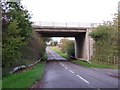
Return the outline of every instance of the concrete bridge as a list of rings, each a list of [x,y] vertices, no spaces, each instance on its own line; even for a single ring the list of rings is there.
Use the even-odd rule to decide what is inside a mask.
[[[89,34],[89,31],[90,33],[92,29],[91,25],[89,26],[84,27],[86,26],[80,26],[80,24],[76,26],[68,26],[68,25],[66,22],[64,26],[63,25],[61,26],[54,25],[56,24],[54,22],[52,25],[48,25],[44,26],[46,25],[41,25],[41,23],[38,25],[34,24],[33,27],[33,28],[35,31],[36,32],[40,35],[38,36],[51,37],[74,37],[75,39],[75,57],[77,58],[81,58],[86,60],[90,60],[93,53],[93,48],[92,50],[93,45],[93,41],[91,37],[87,34]]]

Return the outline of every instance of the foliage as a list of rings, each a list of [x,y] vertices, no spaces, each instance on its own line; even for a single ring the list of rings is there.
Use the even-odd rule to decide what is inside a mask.
[[[43,59],[42,60],[46,61],[48,58],[47,53],[44,53]]]
[[[108,31],[109,33],[108,29],[110,29],[108,27],[104,25],[105,26],[100,26],[95,29],[94,32],[90,33],[90,36],[96,41],[103,40],[109,38],[109,34]]]
[[[118,68],[114,65],[106,64],[95,62],[89,63],[85,61],[81,60],[72,60],[72,62],[81,66],[83,66],[91,68],[91,67],[94,68],[109,68],[116,69]]]
[[[66,53],[70,56],[74,56],[75,54],[74,41],[67,39],[61,39],[60,44],[61,51],[64,53]]]
[[[117,27],[115,21],[113,24],[109,23],[99,26],[92,31],[89,35],[93,38],[95,42],[94,45],[94,49],[93,47],[94,51],[94,54],[92,59],[95,60],[103,62],[106,62],[115,64],[115,62],[118,62],[118,32]]]
[[[74,41],[70,41],[67,43],[66,52],[69,56],[75,56],[75,47],[74,49],[75,45],[74,47]]]
[[[32,37],[32,27],[31,23],[32,24],[29,20],[30,19],[30,15],[26,9],[24,9],[24,8],[20,3],[8,2],[10,3],[6,2],[2,2],[2,26],[3,38],[2,43],[3,41],[2,45],[3,43],[2,50],[3,52],[2,57],[3,59],[2,64],[3,72],[2,74],[4,75],[8,73],[9,73],[10,70],[16,66],[20,65],[26,62],[22,59],[26,59],[25,57],[25,53],[26,54],[30,53],[27,49],[29,43],[30,44],[31,44],[29,40],[27,39],[30,37]],[[34,56],[33,58],[35,59]],[[32,55],[31,56],[33,55],[31,52]],[[31,55],[27,55],[29,56]]]
[[[40,62],[42,63],[39,63],[31,69],[20,73],[13,74],[3,78],[3,84],[2,82],[3,88],[3,89],[8,88],[26,88],[26,90],[29,88],[31,88],[32,85],[36,83],[36,81],[41,79],[43,75],[44,71],[44,66],[45,68],[44,62]]]
[[[61,39],[60,42],[60,47],[62,52],[65,53],[66,53],[67,49],[66,51],[67,44],[69,41],[70,40],[63,38],[65,39]]]
[[[50,44],[52,46],[56,46],[58,43],[58,41],[51,41]]]
[[[51,39],[52,38],[43,37],[39,37],[32,29],[32,22],[30,22],[31,15],[28,12],[21,4],[22,3],[10,2],[2,2],[2,24],[3,40],[2,39],[3,43],[2,49],[3,53],[2,58],[3,56],[2,67],[3,73],[1,74],[6,75],[12,69],[16,66],[18,66],[22,64],[25,64],[29,61],[27,60],[32,60],[34,61],[39,59],[43,57],[45,52],[46,44],[47,41],[48,43]]]
[[[58,53],[58,54],[64,58],[66,58],[68,61],[70,58],[68,55],[68,54],[61,52],[58,48],[54,47],[51,47],[51,49]]]
[[[20,49],[26,44],[23,40],[24,38],[19,35],[20,31],[17,24],[15,20],[11,22],[10,23],[8,27],[8,30],[5,34],[4,38],[3,39],[3,56],[2,54],[3,58],[2,66],[3,68],[3,73],[5,73],[8,71],[5,69],[9,69],[8,70],[15,65],[21,62],[20,60],[19,62],[19,58],[21,57]]]

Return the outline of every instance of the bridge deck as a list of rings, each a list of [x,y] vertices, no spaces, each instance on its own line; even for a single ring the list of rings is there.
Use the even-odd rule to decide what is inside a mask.
[[[72,29],[77,30],[83,30],[90,29],[90,27],[66,27],[62,26],[64,27],[60,26],[41,26],[33,25],[33,28],[36,29],[70,29],[74,30]]]

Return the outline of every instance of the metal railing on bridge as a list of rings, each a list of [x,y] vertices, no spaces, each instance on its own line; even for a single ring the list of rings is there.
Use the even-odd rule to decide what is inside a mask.
[[[64,28],[73,27],[77,27],[75,28],[84,27],[91,28],[96,27],[100,25],[103,25],[103,23],[88,23],[74,22],[64,22],[66,23],[62,22],[49,22],[41,21],[37,21],[32,23],[34,24],[32,25],[42,26],[40,27],[44,26],[55,27],[66,27]]]

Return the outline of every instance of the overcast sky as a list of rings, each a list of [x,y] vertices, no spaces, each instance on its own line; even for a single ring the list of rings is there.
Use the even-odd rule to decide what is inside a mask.
[[[107,21],[108,20],[112,20],[113,16],[111,15],[114,14],[116,11],[117,13],[118,1],[120,0],[22,0],[22,4],[27,7],[27,8],[32,15],[33,13],[32,20],[33,21],[49,21],[66,22],[98,22],[98,23],[103,21],[103,20]]]
[[[32,15],[32,21],[43,21],[65,22],[79,22],[102,23],[104,21],[111,21],[113,17],[112,13],[113,14],[117,12],[118,3],[120,0],[22,0],[22,4],[27,8]]]

